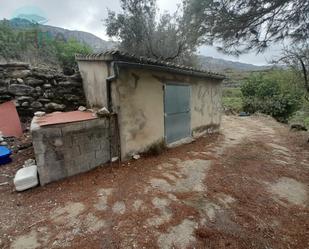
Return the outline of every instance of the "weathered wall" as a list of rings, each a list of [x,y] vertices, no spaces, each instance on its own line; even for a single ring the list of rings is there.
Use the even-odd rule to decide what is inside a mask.
[[[87,101],[88,106],[93,107],[102,107],[107,106],[106,83],[106,79],[108,76],[108,69],[105,61],[78,61],[79,70],[83,79],[83,86]]]
[[[191,129],[193,137],[198,137],[206,132],[210,132],[218,130],[221,122],[222,108],[221,102],[222,94],[222,84],[220,84],[216,81],[210,79],[208,80],[203,80],[194,80],[191,88]]]
[[[34,118],[31,125],[31,129],[36,160],[38,168],[40,183],[42,185],[77,174],[88,171],[110,160],[110,153],[109,122],[107,118],[103,118],[71,123],[39,127],[36,122],[37,118]]]
[[[37,111],[44,111],[48,112],[57,111],[68,111],[77,109],[81,105],[85,105],[85,97],[82,86],[82,80],[79,74],[71,76],[66,76],[56,71],[50,69],[36,68],[32,68],[27,64],[12,64],[0,64],[0,103],[10,100],[15,100],[18,112],[22,116],[33,116],[33,113]]]
[[[150,73],[142,71],[129,71],[121,70],[120,77],[112,89],[112,97],[115,105],[114,109],[118,114],[120,131],[121,153],[122,160],[136,152],[144,151],[152,144],[161,142],[164,138],[164,108],[162,83],[153,77]]]
[[[164,103],[163,98],[164,94],[163,85],[168,82],[191,83],[191,130],[193,136],[197,136],[210,129],[215,129],[219,127],[221,119],[221,84],[217,81],[209,79],[203,79],[172,74],[155,72],[155,71],[131,69],[130,70],[120,69],[120,77],[115,83],[112,88],[112,96],[115,108],[114,111],[118,111],[120,130],[122,160],[132,155],[132,154],[145,151],[153,144],[162,142],[164,139]]]

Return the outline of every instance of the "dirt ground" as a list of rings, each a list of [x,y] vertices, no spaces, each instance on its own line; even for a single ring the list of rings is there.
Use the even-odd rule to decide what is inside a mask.
[[[14,155],[14,163],[0,167],[0,182],[9,180],[10,184],[0,186],[0,248],[132,248],[255,248],[267,249],[284,248],[300,249],[309,247],[309,147],[305,133],[289,131],[287,126],[282,125],[267,117],[261,116],[243,117],[225,116],[220,133],[206,136],[190,144],[167,150],[159,156],[150,156],[121,164],[116,163],[103,166],[85,174],[20,193],[14,191],[11,179],[17,168],[21,167],[23,160],[33,156],[32,148]]]

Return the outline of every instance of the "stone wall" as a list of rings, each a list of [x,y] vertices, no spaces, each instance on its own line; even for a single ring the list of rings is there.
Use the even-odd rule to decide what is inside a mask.
[[[85,97],[82,85],[82,80],[79,74],[71,76],[66,76],[52,69],[36,68],[32,68],[29,64],[19,63],[11,63],[9,64],[0,64],[0,104],[9,100],[15,100],[18,111],[21,117],[32,117],[34,112],[39,111],[51,112],[56,111],[65,111],[76,110],[81,105],[86,105]]]
[[[48,126],[40,126],[36,123],[38,118],[35,117],[32,122],[31,129],[36,160],[38,168],[40,183],[42,185],[90,170],[109,161],[111,156],[110,150],[113,149],[110,145],[111,136],[109,118],[98,118],[91,120],[63,124],[59,124]]]

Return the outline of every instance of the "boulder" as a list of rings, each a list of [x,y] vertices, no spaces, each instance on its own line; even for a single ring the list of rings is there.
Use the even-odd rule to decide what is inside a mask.
[[[17,82],[21,84],[24,83],[23,79],[19,78],[15,79],[17,80]]]
[[[17,101],[23,102],[26,101],[31,101],[29,102],[33,101],[33,98],[29,96],[20,96],[22,97],[17,97]]]
[[[23,107],[29,107],[29,102],[24,102],[20,105]]]
[[[40,102],[36,101],[35,101],[31,103],[31,107],[36,109],[44,107],[43,106]]]
[[[44,84],[44,80],[33,78],[29,78],[26,80],[26,84],[33,86],[43,85]]]
[[[51,110],[61,111],[65,109],[66,106],[62,104],[52,103],[54,102],[46,104],[45,103],[45,108]]]
[[[15,70],[11,72],[11,76],[14,78],[25,78],[31,74],[31,71],[29,70]]]
[[[8,91],[7,87],[0,87],[0,94],[8,93],[6,92]]]
[[[304,125],[300,124],[291,124],[290,127],[291,130],[296,131],[307,131],[307,129]]]
[[[34,91],[34,88],[30,86],[22,84],[13,84],[9,86],[8,91],[10,93],[17,96],[29,95],[30,94]]]

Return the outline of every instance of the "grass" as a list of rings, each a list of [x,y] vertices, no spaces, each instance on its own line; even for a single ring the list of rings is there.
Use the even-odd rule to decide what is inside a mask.
[[[223,91],[223,100],[222,98],[224,108],[227,109],[234,110],[232,111],[238,112],[242,111],[242,94],[240,88],[224,88]]]
[[[292,123],[296,124],[300,124],[304,125],[309,131],[309,102],[304,100],[303,106],[302,107],[299,111],[295,112],[293,116],[289,119],[289,123],[292,124]]]

